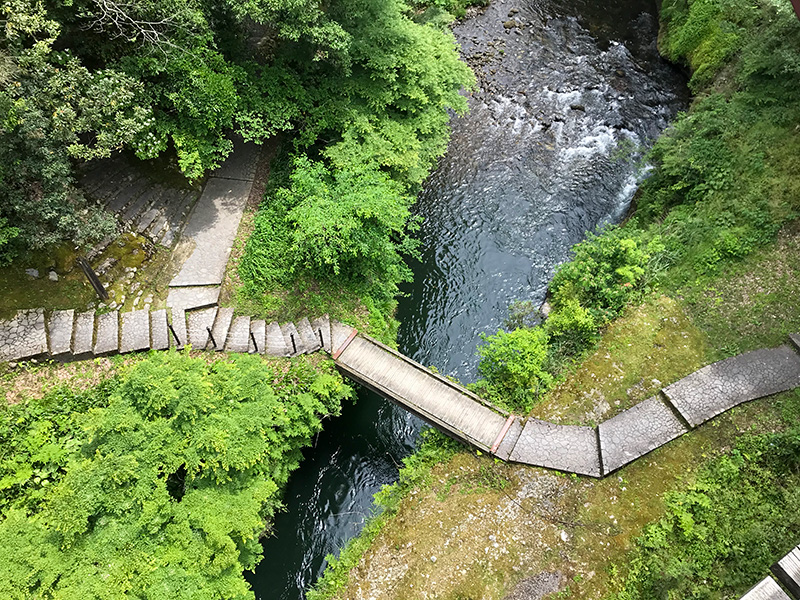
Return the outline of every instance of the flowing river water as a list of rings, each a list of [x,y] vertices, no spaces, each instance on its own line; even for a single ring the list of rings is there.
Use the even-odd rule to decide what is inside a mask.
[[[654,0],[496,0],[484,11],[453,28],[464,57],[477,73],[480,87],[469,96],[470,113],[452,121],[453,133],[448,152],[427,182],[415,208],[421,219],[422,258],[412,265],[416,278],[399,304],[399,349],[413,358],[467,382],[476,379],[476,347],[481,333],[491,334],[501,327],[513,300],[543,301],[553,269],[567,258],[569,248],[599,224],[617,221],[625,214],[642,174],[639,158],[688,100],[683,74],[659,58],[656,48],[657,20]],[[399,462],[411,452],[423,423],[370,392],[360,391],[357,404],[344,407],[342,417],[328,421],[286,489],[286,511],[277,516],[273,536],[264,541],[264,559],[249,579],[259,600],[299,600],[324,569],[324,555],[335,552],[360,531],[372,508],[372,496],[383,485],[396,481]]]

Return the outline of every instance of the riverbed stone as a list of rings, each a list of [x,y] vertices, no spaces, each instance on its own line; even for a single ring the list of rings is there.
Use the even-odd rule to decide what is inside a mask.
[[[598,428],[604,475],[614,471],[662,445],[686,433],[688,429],[659,396],[654,396],[600,424]]]
[[[151,348],[155,350],[167,350],[170,344],[169,340],[170,336],[167,320],[167,313],[165,309],[153,311],[149,314],[150,325]]]
[[[71,350],[72,340],[75,318],[75,310],[56,310],[51,313],[48,324],[49,353],[53,356],[68,354]]]
[[[321,331],[322,339],[322,347],[326,352],[331,353],[331,329],[329,316],[327,314],[314,320],[311,324],[314,331],[318,336]]]
[[[125,353],[150,349],[150,334],[149,311],[145,310],[138,310],[121,314],[120,353]]]
[[[304,318],[297,322],[296,325],[297,330],[302,340],[305,349],[304,353],[311,353],[319,350],[322,346],[319,336],[315,334],[314,330],[311,325],[308,319],[304,317]]]
[[[71,351],[74,356],[78,356],[86,354],[92,351],[94,335],[95,315],[95,311],[92,310],[76,314],[75,323],[75,330],[74,332]]]
[[[97,356],[119,351],[119,312],[115,310],[96,317],[96,335],[92,353]]]
[[[241,316],[235,318],[232,323],[229,331],[225,345],[226,352],[247,353],[249,348],[250,316]]]
[[[170,342],[171,346],[181,350],[188,342],[186,319],[186,313],[184,309],[179,307],[171,307],[171,329]]]
[[[289,356],[290,348],[286,346],[286,341],[280,326],[277,322],[270,322],[266,328],[266,351],[267,355],[284,357]]]
[[[212,329],[212,336],[214,344],[210,339],[207,349],[213,349],[217,351],[223,351],[226,339],[233,319],[234,309],[231,307],[219,308]]]
[[[7,321],[0,322],[0,361],[11,361],[34,357],[47,352],[47,343],[44,313],[44,309],[30,309],[18,311],[13,318]]]
[[[536,419],[529,418],[510,456],[510,461],[596,477],[602,477],[597,432],[593,427],[559,425]]]
[[[217,308],[205,308],[207,309],[194,310],[187,313],[187,325],[188,341],[195,350],[204,350],[209,342],[209,331],[213,325],[217,312]]]
[[[663,393],[691,426],[695,427],[721,413],[741,403],[791,389],[800,386],[800,355],[787,345],[772,349],[760,349],[714,363],[703,368],[664,389]]]
[[[248,352],[264,354],[265,350],[266,326],[266,322],[263,320],[257,319],[259,320],[251,320],[250,327],[250,337],[248,345]]]

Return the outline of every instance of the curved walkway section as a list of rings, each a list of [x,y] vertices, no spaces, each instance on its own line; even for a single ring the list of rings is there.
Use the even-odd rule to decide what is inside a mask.
[[[311,322],[306,318],[294,323],[270,323],[247,316],[234,316],[234,309],[213,307],[187,311],[177,306],[169,310],[97,313],[93,312],[54,311],[48,315],[41,309],[19,311],[13,319],[0,323],[0,361],[11,361],[47,355],[56,358],[81,358],[154,349],[182,348],[189,343],[195,349],[288,356],[326,350],[344,374],[398,404],[450,435],[504,460],[597,477],[608,474],[739,404],[800,386],[800,335],[790,335],[790,344],[771,349],[756,350],[706,366],[642,402],[595,427],[560,425],[510,414],[455,383],[351,327],[322,317]]]

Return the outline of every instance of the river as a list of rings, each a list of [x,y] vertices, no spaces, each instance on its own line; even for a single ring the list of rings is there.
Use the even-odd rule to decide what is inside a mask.
[[[507,317],[511,300],[542,302],[554,268],[568,258],[568,249],[598,225],[619,220],[626,212],[642,174],[640,156],[688,100],[683,74],[660,59],[656,50],[657,22],[655,3],[638,0],[589,1],[585,0],[497,0],[481,13],[453,28],[465,59],[477,72],[480,87],[469,95],[470,113],[452,121],[453,135],[447,152],[421,192],[415,211],[421,216],[421,261],[411,264],[416,276],[399,305],[399,350],[419,361],[468,383],[477,377],[476,347],[481,333],[494,333]],[[264,541],[265,558],[249,578],[259,600],[298,600],[323,571],[325,554],[335,552],[359,532],[372,508],[372,495],[383,485],[396,481],[399,462],[412,451],[422,422],[371,393],[361,390],[357,404],[346,406],[341,417],[328,421],[298,471],[291,476],[285,498],[286,510],[276,518],[274,536]]]

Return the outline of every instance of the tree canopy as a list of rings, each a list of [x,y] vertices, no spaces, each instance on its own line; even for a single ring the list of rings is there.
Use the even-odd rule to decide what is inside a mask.
[[[307,149],[338,169],[372,163],[403,183],[420,183],[446,144],[447,109],[464,110],[465,104],[458,91],[472,80],[469,70],[458,60],[452,37],[441,28],[442,19],[421,23],[414,20],[415,12],[400,1],[354,0],[227,0],[211,3],[188,0],[9,0],[0,7],[5,28],[0,32],[0,130],[0,253],[9,253],[15,244],[38,248],[66,239],[85,244],[110,232],[114,223],[96,207],[91,207],[74,184],[75,162],[99,158],[125,147],[144,160],[172,151],[183,174],[194,180],[220,163],[231,150],[230,130],[257,142],[284,130],[295,130],[298,150]]]
[[[242,571],[254,568],[263,553],[259,538],[280,505],[280,492],[301,458],[300,450],[321,428],[321,416],[339,412],[341,402],[350,392],[332,366],[313,368],[304,362],[273,366],[254,355],[212,364],[175,352],[158,354],[138,363],[121,377],[82,394],[61,389],[42,400],[10,408],[0,419],[0,437],[5,455],[0,468],[0,538],[0,597],[11,599],[22,598],[94,599],[105,598],[192,599],[253,598]]]

